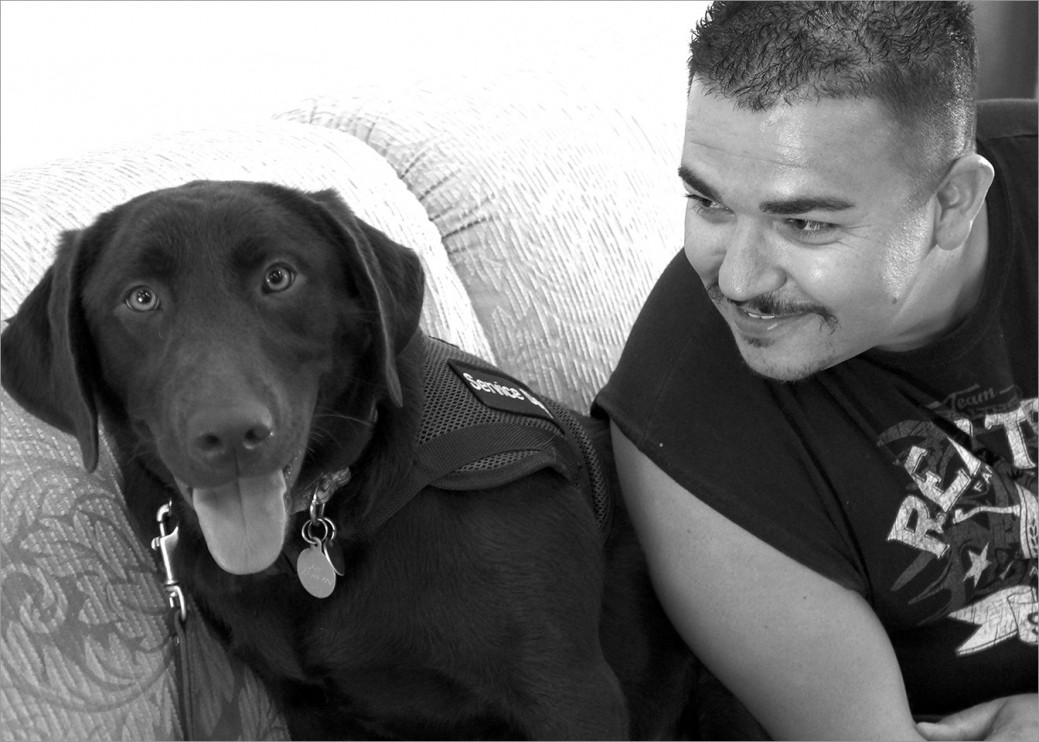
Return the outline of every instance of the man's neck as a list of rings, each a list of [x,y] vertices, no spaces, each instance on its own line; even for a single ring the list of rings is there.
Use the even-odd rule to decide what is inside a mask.
[[[970,316],[981,298],[985,281],[989,245],[987,212],[984,205],[973,223],[971,231],[965,243],[951,251],[933,244],[927,259],[935,262],[926,273],[927,278],[915,287],[915,308],[906,308],[917,317],[903,337],[889,345],[877,346],[881,350],[892,352],[906,352],[932,344],[955,330]]]
[[[989,247],[989,235],[987,211],[987,204],[983,204],[974,222],[966,243],[960,251],[960,275],[962,280],[958,282],[960,290],[957,294],[952,313],[952,322],[947,331],[951,331],[961,324],[973,311],[981,298],[985,281]]]

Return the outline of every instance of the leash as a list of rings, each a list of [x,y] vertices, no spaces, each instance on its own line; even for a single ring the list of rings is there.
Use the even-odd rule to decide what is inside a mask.
[[[151,540],[151,549],[160,554],[163,585],[169,607],[167,622],[174,649],[173,653],[176,688],[178,692],[177,710],[185,740],[205,739],[206,735],[200,733],[199,714],[195,701],[197,693],[205,692],[205,688],[197,688],[193,674],[189,671],[191,650],[188,600],[176,576],[174,566],[174,554],[179,541],[179,526],[175,522],[172,509],[173,501],[169,500],[158,508],[155,518],[159,534]],[[330,519],[324,517],[324,506],[335,492],[351,480],[352,474],[349,467],[331,474],[323,475],[303,491],[305,496],[310,499],[310,519],[304,523],[302,533],[304,539],[311,546],[300,553],[317,567],[305,571],[314,575],[307,580],[296,566],[303,588],[318,597],[328,597],[335,585],[335,577],[345,575],[345,561],[340,543],[336,538],[336,527]],[[374,402],[367,420],[369,427],[373,427],[379,416]],[[314,533],[320,526],[323,530],[320,536]],[[327,593],[323,595],[317,593],[326,589]]]
[[[179,540],[179,526],[170,527],[172,520],[172,500],[160,506],[156,514],[159,535],[152,540],[150,547],[161,555],[164,580],[163,584],[170,610],[167,619],[174,648],[175,681],[178,691],[178,712],[185,741],[196,739],[197,724],[193,698],[192,676],[188,671],[189,658],[187,626],[188,608],[184,593],[175,575],[173,564],[174,553]]]
[[[202,739],[206,736],[200,733],[198,714],[195,702],[196,694],[205,690],[196,687],[195,678],[190,671],[189,614],[188,601],[175,572],[174,556],[179,540],[179,525],[174,524],[171,499],[159,507],[156,513],[158,535],[151,541],[151,549],[160,555],[163,584],[169,609],[166,620],[173,647],[173,659],[178,713],[184,740]],[[331,475],[322,476],[310,489],[310,519],[304,523],[302,534],[311,547],[301,552],[297,567],[299,578],[305,589],[317,597],[326,597],[334,589],[336,576],[345,575],[345,563],[340,545],[336,537],[336,527],[332,521],[324,517],[324,507],[335,491],[350,481],[351,473],[348,468]],[[313,534],[318,525],[324,529],[320,537]]]
[[[184,740],[206,739],[200,731],[198,710],[195,701],[198,693],[206,691],[198,687],[194,675],[190,672],[191,660],[189,613],[188,601],[175,572],[174,556],[179,540],[179,525],[174,524],[171,499],[159,507],[155,518],[159,534],[151,541],[151,548],[160,555],[164,589],[169,609],[166,620],[173,647],[173,659],[178,713]],[[324,506],[336,490],[351,480],[349,468],[331,475],[322,476],[311,488],[310,519],[303,524],[303,537],[312,545],[300,554],[298,577],[305,588],[317,597],[325,597],[333,591],[336,575],[345,575],[345,564],[334,523],[323,516]],[[304,558],[307,554],[316,567],[308,570]],[[325,529],[319,538],[312,533],[318,525]],[[328,586],[326,594],[319,594],[323,586]]]
[[[174,557],[179,540],[179,525],[175,525],[171,500],[158,507],[155,519],[159,535],[151,540],[151,549],[161,557],[162,587],[166,593],[168,606],[166,621],[173,648],[173,658],[178,715],[184,740],[193,740],[206,738],[200,731],[198,713],[195,702],[196,694],[205,690],[196,687],[195,679],[190,670],[189,620],[190,614],[187,598],[175,572]],[[303,587],[317,597],[325,597],[333,591],[329,587],[325,595],[319,594],[321,585],[335,585],[335,576],[345,574],[345,564],[333,521],[324,517],[324,506],[336,490],[351,480],[349,468],[331,475],[322,476],[311,488],[310,519],[303,525],[303,538],[312,545],[301,553],[300,566],[305,567],[304,555],[317,565],[316,570],[301,569],[298,573]],[[313,532],[319,525],[325,530],[319,538]],[[309,579],[304,574],[313,574]]]

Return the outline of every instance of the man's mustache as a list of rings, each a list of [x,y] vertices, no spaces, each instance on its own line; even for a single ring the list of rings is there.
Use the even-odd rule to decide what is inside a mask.
[[[737,301],[727,298],[716,281],[707,287],[707,292],[712,301],[718,304],[728,303],[754,314],[770,316],[780,316],[798,314],[818,314],[832,330],[836,329],[838,323],[836,317],[825,307],[817,303],[804,301],[792,302],[778,296],[774,293],[764,294],[742,301]]]

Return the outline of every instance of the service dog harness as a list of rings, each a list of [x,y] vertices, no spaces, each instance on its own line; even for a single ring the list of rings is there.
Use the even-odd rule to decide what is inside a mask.
[[[459,491],[489,489],[505,485],[544,468],[555,469],[588,496],[595,518],[604,532],[608,527],[611,510],[606,478],[598,456],[583,427],[568,409],[548,397],[534,394],[527,386],[473,355],[443,341],[423,336],[425,346],[424,379],[424,413],[415,441],[416,455],[401,499],[405,502],[427,486]]]
[[[415,338],[424,344],[424,403],[422,420],[415,437],[411,467],[401,487],[378,498],[365,524],[365,533],[371,535],[427,486],[456,491],[472,491],[500,487],[545,468],[554,469],[589,496],[589,502],[603,534],[608,533],[612,503],[600,460],[581,425],[568,409],[547,397],[536,395],[525,385],[490,364],[444,341],[420,335]],[[296,559],[296,571],[302,585],[315,597],[325,598],[334,590],[336,578],[346,571],[334,524],[323,516],[324,503],[350,481],[349,469],[322,478],[311,492],[310,520],[304,523],[301,536],[308,545]]]

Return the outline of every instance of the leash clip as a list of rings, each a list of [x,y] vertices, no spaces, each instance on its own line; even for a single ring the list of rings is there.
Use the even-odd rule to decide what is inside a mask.
[[[182,589],[174,574],[173,563],[173,554],[179,540],[179,526],[174,526],[172,530],[168,530],[168,523],[172,521],[172,502],[168,502],[159,507],[156,516],[160,535],[151,541],[152,550],[160,552],[162,559],[165,579],[163,585],[167,594],[169,605],[177,614],[181,622],[185,622],[187,615],[187,606]]]

